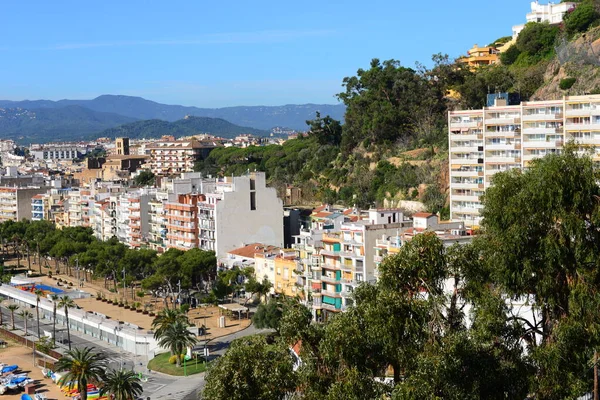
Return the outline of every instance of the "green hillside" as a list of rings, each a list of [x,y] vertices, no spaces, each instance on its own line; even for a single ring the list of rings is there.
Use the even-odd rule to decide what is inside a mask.
[[[232,138],[241,134],[251,134],[261,136],[267,136],[269,132],[257,129],[239,126],[219,118],[197,117],[188,116],[188,117],[174,122],[170,122],[156,119],[150,120],[139,121],[111,128],[98,133],[98,136],[105,137],[118,137],[123,136],[133,138],[157,138],[163,135],[172,135],[176,137],[187,136],[204,133],[210,134],[227,138]]]
[[[15,139],[23,143],[36,142],[46,142],[50,140],[79,140],[101,130],[117,125],[132,122],[136,119],[116,114],[95,111],[79,106],[67,106],[54,109],[38,108],[27,109],[19,108],[0,108],[0,138],[6,138]]]
[[[544,23],[528,23],[515,42],[501,57],[501,63],[472,70],[442,54],[432,56],[432,67],[407,68],[395,60],[382,61],[373,59],[368,69],[359,69],[355,76],[343,78],[344,91],[337,96],[346,106],[345,123],[318,116],[310,124],[310,136],[289,141],[282,146],[241,149],[216,149],[209,158],[196,166],[199,171],[228,174],[254,169],[266,171],[273,185],[283,192],[286,185],[292,184],[302,188],[305,202],[325,201],[368,207],[374,204],[381,205],[403,199],[424,201],[431,212],[441,211],[444,216],[447,193],[447,111],[457,109],[481,108],[486,105],[487,94],[491,92],[509,92],[518,94],[522,100],[559,98],[565,95],[600,93],[600,37],[600,15],[596,10],[600,1],[585,0],[575,11],[566,14],[563,25],[555,26]],[[511,38],[500,38],[495,42],[506,43]]]

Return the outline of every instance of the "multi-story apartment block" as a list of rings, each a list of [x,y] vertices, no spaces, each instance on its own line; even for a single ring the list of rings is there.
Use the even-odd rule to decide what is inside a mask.
[[[441,222],[438,215],[427,213],[417,213],[412,216],[413,222],[413,227],[403,231],[398,230],[395,234],[390,236],[383,234],[380,238],[376,239],[374,260],[375,264],[375,277],[379,278],[379,264],[387,257],[396,254],[398,254],[403,244],[411,240],[417,235],[427,231],[431,232],[435,232],[442,242],[447,247],[457,244],[464,244],[472,241],[473,236],[467,235],[463,222],[450,222],[452,221]]]
[[[198,211],[198,203],[204,200],[204,195],[196,193],[190,194],[174,194],[169,201],[165,203],[164,207],[166,212],[167,224],[166,222],[167,236],[167,248],[177,248],[182,250],[186,250],[194,248],[199,248]]]
[[[35,159],[52,160],[71,160],[82,156],[82,155],[87,153],[87,147],[66,143],[59,143],[55,144],[40,145],[36,144],[31,146],[31,153]]]
[[[117,222],[117,238],[123,243],[132,248],[140,248],[146,241],[148,237],[150,224],[149,204],[150,194],[144,190],[139,190],[134,192],[124,193],[117,198],[116,212]]]
[[[47,204],[44,200],[44,194],[38,194],[32,197],[32,220],[34,221],[45,220],[45,211],[47,207],[46,204]]]
[[[80,226],[87,227],[91,226],[90,217],[93,212],[93,208],[94,198],[91,193],[91,189],[76,189],[69,191],[66,197],[64,205],[65,211],[68,215],[68,220],[69,226],[73,227]]]
[[[145,147],[150,154],[149,167],[154,174],[163,176],[178,175],[184,172],[192,172],[195,162],[206,157],[215,146],[209,142],[202,142],[195,140],[189,140],[187,141],[161,141],[153,143]]]
[[[158,198],[154,198],[148,202],[149,212],[148,210],[149,218],[149,231],[146,243],[147,247],[155,250],[159,253],[163,253],[166,249],[167,235],[167,225],[168,221],[164,207],[164,204],[162,200]]]
[[[560,152],[566,142],[573,142],[579,146],[580,152],[600,145],[600,96],[596,95],[566,97],[561,100],[522,102],[520,105],[508,106],[501,99],[493,106],[478,110],[453,111],[449,113],[450,208],[451,219],[464,221],[467,227],[478,227],[481,221],[480,212],[482,207],[480,197],[493,182],[493,176],[498,172],[516,168],[527,168],[531,161],[547,154]],[[600,148],[593,150],[593,160],[600,160]]]
[[[545,22],[552,24],[560,24],[563,20],[564,15],[571,10],[573,10],[578,4],[575,2],[560,2],[556,4],[551,2],[547,4],[540,4],[538,0],[531,2],[531,12],[526,14],[526,21],[538,23]],[[516,39],[520,32],[524,29],[525,25],[523,24],[512,26],[512,33],[513,39]]]
[[[32,208],[32,198],[37,195],[45,193],[48,188],[32,187],[0,187],[0,223],[10,220],[15,221],[19,221],[23,219],[32,219],[33,215]]]
[[[316,319],[327,319],[330,313],[340,312],[353,304],[352,293],[355,287],[361,283],[375,281],[376,277],[375,250],[377,238],[406,230],[412,226],[412,221],[405,220],[402,212],[398,209],[370,209],[367,219],[356,221],[349,221],[342,223],[339,232],[325,232],[322,237],[323,249],[318,253],[321,259],[318,267],[311,268],[318,271],[320,266],[320,290],[315,286],[319,280],[312,277],[311,288]]]

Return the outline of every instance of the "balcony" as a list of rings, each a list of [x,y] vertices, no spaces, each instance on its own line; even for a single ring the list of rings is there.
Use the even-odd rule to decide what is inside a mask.
[[[467,171],[455,170],[451,170],[449,174],[453,177],[475,177],[479,176],[479,171]]]
[[[536,114],[526,114],[522,116],[522,120],[525,121],[542,121],[555,120],[559,120],[563,119],[563,113],[559,113],[553,114],[550,113],[546,114],[538,113],[534,113]]]
[[[321,308],[330,311],[336,312],[340,312],[342,311],[341,308],[336,308],[336,306],[324,303],[322,303],[320,307]]]
[[[324,275],[322,275],[320,279],[323,283],[324,282],[332,284],[336,284],[340,283],[339,279],[335,278],[337,277],[332,277]]]
[[[460,189],[475,189],[479,188],[479,184],[478,183],[466,182],[452,182],[451,185],[453,188]]]
[[[485,124],[488,125],[503,125],[508,124],[510,125],[519,124],[521,120],[520,119],[519,117],[501,117],[497,118],[486,118],[485,120]]]
[[[332,291],[326,290],[321,290],[321,294],[324,296],[335,297],[341,297],[341,293],[339,292]]]
[[[479,159],[477,158],[451,158],[450,160],[451,164],[470,165],[478,165],[479,163]]]
[[[553,134],[560,133],[564,132],[562,127],[544,127],[542,128],[524,128],[523,130],[523,134],[524,136],[530,134]]]
[[[517,163],[521,162],[520,157],[510,156],[502,156],[497,155],[493,156],[487,156],[485,160],[487,164],[488,163]]]
[[[450,128],[475,128],[480,127],[483,125],[482,121],[451,121],[450,124]]]

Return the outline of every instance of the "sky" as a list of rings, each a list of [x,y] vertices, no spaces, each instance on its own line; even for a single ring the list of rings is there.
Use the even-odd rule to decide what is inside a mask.
[[[318,1],[208,0],[170,1],[106,0],[100,1],[24,0],[2,2],[0,9],[0,100],[47,99],[90,99],[105,93],[138,96],[163,103],[205,107],[220,107],[242,105],[272,105],[314,103],[336,104],[335,94],[343,91],[343,77],[355,75],[358,68],[368,68],[372,58],[399,60],[404,66],[413,67],[416,61],[431,66],[431,55],[440,52],[455,58],[464,53],[475,43],[485,45],[500,37],[510,35],[512,25],[523,23],[530,6],[530,0],[438,0],[420,1],[398,0],[322,0]]]

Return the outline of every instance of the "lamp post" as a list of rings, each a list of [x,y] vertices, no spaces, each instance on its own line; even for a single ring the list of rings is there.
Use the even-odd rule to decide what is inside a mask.
[[[124,266],[122,273],[123,271],[123,296],[125,299],[126,295],[126,286],[125,277],[126,271]]]

